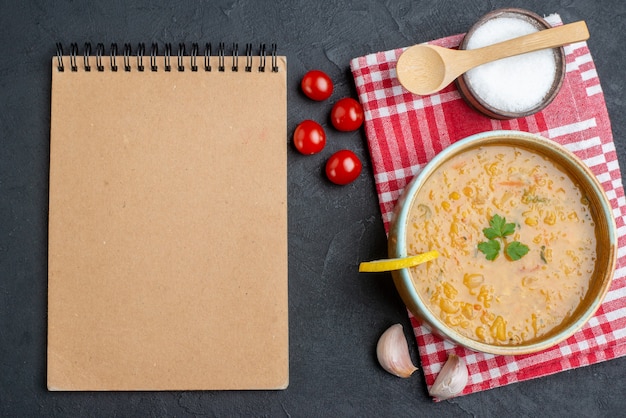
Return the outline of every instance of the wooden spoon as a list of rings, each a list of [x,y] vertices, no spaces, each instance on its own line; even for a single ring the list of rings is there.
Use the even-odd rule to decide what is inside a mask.
[[[397,76],[401,84],[410,92],[421,95],[426,95],[434,93],[444,88],[465,72],[477,66],[496,60],[539,50],[558,47],[575,42],[583,41],[589,38],[589,34],[586,23],[582,21],[543,30],[495,44],[471,50],[454,50],[432,45],[421,44],[410,47],[402,53],[398,60],[396,68]]]

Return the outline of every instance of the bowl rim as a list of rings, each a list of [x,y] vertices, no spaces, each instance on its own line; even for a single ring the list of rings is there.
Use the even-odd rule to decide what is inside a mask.
[[[551,87],[546,97],[534,107],[520,112],[512,112],[496,108],[487,102],[475,92],[466,73],[457,78],[455,82],[461,96],[471,107],[489,117],[497,119],[510,119],[529,116],[542,110],[552,103],[560,91],[566,75],[566,59],[565,52],[563,47],[552,48],[556,62],[556,73]],[[464,50],[471,37],[477,29],[488,21],[497,18],[508,15],[515,15],[533,20],[545,29],[553,27],[548,21],[536,13],[522,8],[509,7],[494,10],[484,15],[472,25],[463,37],[458,48]]]
[[[447,340],[475,351],[493,354],[508,355],[528,354],[550,348],[569,338],[587,323],[600,307],[612,282],[617,258],[617,237],[616,226],[612,207],[602,186],[594,174],[575,154],[556,142],[535,134],[512,130],[497,130],[472,135],[453,143],[440,152],[420,170],[403,191],[397,203],[391,222],[389,238],[389,257],[404,257],[408,255],[406,249],[406,224],[413,201],[422,184],[445,160],[466,148],[505,142],[509,139],[541,145],[541,150],[532,149],[536,152],[549,149],[564,155],[584,178],[588,179],[589,186],[598,197],[601,207],[602,218],[606,219],[609,245],[610,249],[609,254],[603,254],[602,261],[606,258],[608,270],[604,275],[605,279],[598,294],[587,309],[574,321],[558,333],[544,340],[522,345],[506,345],[500,346],[483,343],[464,336],[445,326],[420,298],[412,282],[409,269],[403,269],[392,272],[395,285],[408,308],[425,325],[432,331]]]

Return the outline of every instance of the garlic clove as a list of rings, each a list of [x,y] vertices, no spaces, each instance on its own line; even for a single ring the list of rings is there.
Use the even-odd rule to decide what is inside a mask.
[[[443,400],[453,397],[461,393],[467,384],[469,376],[467,367],[464,359],[454,354],[450,354],[446,362],[437,376],[429,391],[430,396]]]
[[[388,328],[381,336],[378,341],[376,350],[378,360],[381,366],[388,372],[402,378],[407,378],[413,374],[417,369],[410,357],[407,341],[401,324],[395,324]]]

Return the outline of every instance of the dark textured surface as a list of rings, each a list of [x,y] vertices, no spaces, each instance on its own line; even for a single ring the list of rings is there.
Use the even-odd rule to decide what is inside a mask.
[[[407,316],[388,275],[358,275],[358,261],[383,257],[386,246],[363,132],[339,133],[331,128],[327,117],[333,100],[356,93],[348,67],[350,59],[364,54],[408,45],[465,31],[484,13],[502,6],[524,7],[540,14],[559,13],[564,22],[587,20],[591,36],[589,43],[605,94],[621,165],[626,168],[626,132],[624,87],[626,2],[618,1],[565,0],[504,2],[471,0],[284,2],[232,1],[210,2],[92,1],[3,1],[0,17],[3,56],[0,69],[0,416],[307,416],[623,416],[626,409],[626,359],[619,359],[435,404],[429,399],[421,373],[403,381],[386,373],[376,363],[375,346],[378,336],[392,323],[404,324],[413,357],[417,361],[416,346],[410,334]],[[302,119],[311,118],[324,122],[329,139],[321,155],[304,157],[289,147],[290,387],[281,392],[48,393],[45,388],[47,244],[47,194],[49,146],[50,64],[56,42],[113,42],[171,42],[278,42],[280,54],[288,56],[288,134]],[[364,172],[356,182],[344,187],[332,186],[322,175],[324,161],[335,149],[352,148],[364,161]],[[299,80],[306,71],[316,68],[326,71],[337,84],[331,101],[315,104],[299,92]]]

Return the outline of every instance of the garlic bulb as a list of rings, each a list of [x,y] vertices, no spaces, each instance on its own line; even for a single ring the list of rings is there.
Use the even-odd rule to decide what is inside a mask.
[[[437,376],[433,385],[429,390],[430,395],[441,400],[447,399],[455,396],[461,393],[465,387],[468,381],[468,370],[464,360],[456,355],[454,354],[450,354],[446,362]]]
[[[395,324],[386,330],[379,339],[377,346],[377,357],[380,364],[384,369],[390,373],[402,378],[408,378],[411,374],[417,370],[410,357],[407,341],[403,332],[403,328],[401,324]]]

